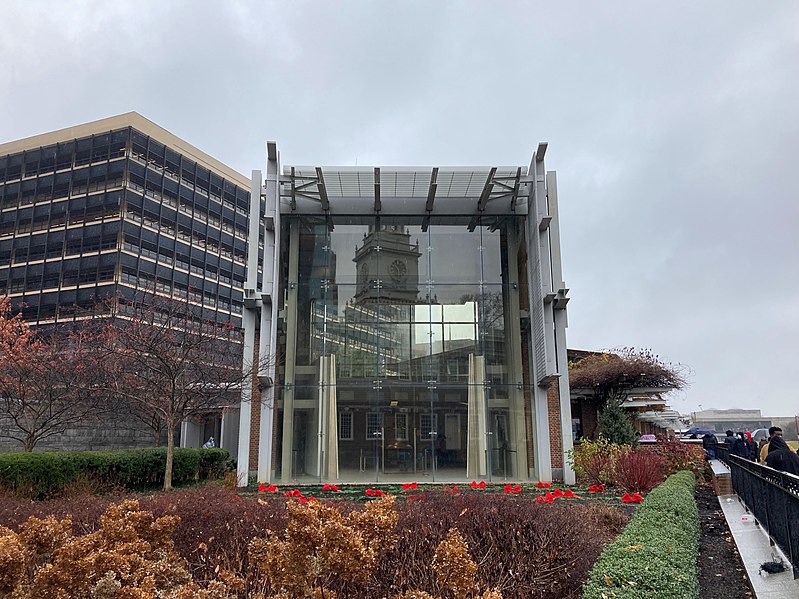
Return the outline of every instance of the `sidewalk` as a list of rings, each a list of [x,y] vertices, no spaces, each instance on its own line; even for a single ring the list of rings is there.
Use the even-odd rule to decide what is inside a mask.
[[[719,502],[748,575],[756,597],[774,599],[789,599],[799,597],[799,579],[794,580],[791,566],[787,558],[777,546],[771,546],[768,537],[763,528],[754,523],[754,518],[746,510],[736,494],[719,496]],[[760,573],[760,566],[765,562],[776,561],[779,555],[787,569],[783,572],[774,574]]]

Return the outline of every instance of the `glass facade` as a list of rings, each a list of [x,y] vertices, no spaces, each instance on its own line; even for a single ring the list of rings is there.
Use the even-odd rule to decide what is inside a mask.
[[[117,295],[124,297],[140,289],[189,300],[202,308],[203,318],[240,325],[247,249],[250,190],[131,127],[126,127],[0,157],[0,294],[9,294],[29,321],[38,325],[73,319],[83,312],[92,310],[105,298]]]
[[[441,217],[422,224],[422,217],[336,216],[282,216],[283,284],[286,290],[285,335],[280,354],[285,357],[284,380],[278,399],[277,471],[282,480],[410,480],[454,481],[527,478],[527,449],[520,356],[507,331],[518,331],[517,237],[524,220],[519,217],[493,217],[470,227],[471,218]]]

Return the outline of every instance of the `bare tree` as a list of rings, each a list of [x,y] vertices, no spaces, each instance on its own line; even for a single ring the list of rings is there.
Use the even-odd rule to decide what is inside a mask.
[[[166,299],[148,292],[129,302],[118,300],[114,319],[107,325],[104,335],[108,358],[105,367],[113,373],[111,390],[141,417],[163,423],[167,436],[167,456],[163,490],[171,490],[176,427],[192,416],[216,409],[237,399],[242,384],[250,384],[252,373],[242,370],[242,333],[230,324],[222,324],[202,318],[201,311],[187,300]]]
[[[569,385],[574,390],[582,389],[591,390],[594,398],[604,405],[610,398],[622,402],[634,389],[658,389],[663,391],[684,389],[687,384],[686,374],[687,369],[686,365],[666,363],[648,349],[622,348],[617,350],[594,353],[569,364]]]
[[[102,380],[103,371],[99,366],[100,355],[96,335],[91,328],[81,328],[67,332],[50,330],[46,336],[34,335],[26,323],[17,316],[12,316],[10,303],[0,298],[0,419],[4,426],[0,427],[0,435],[18,441],[25,452],[30,452],[43,440],[63,433],[69,428],[86,424],[96,419],[103,409]]]

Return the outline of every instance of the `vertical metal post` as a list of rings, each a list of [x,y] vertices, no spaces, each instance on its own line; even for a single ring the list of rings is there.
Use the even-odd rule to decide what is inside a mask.
[[[528,200],[528,212],[526,222],[527,259],[528,275],[528,290],[531,322],[530,349],[530,361],[532,401],[534,425],[534,455],[535,471],[539,480],[548,481],[552,480],[551,451],[549,438],[550,430],[548,411],[547,390],[544,384],[549,373],[551,359],[549,353],[553,344],[551,338],[552,332],[545,325],[547,312],[543,310],[544,281],[552,281],[549,269],[548,250],[545,255],[541,255],[542,242],[539,227],[539,221],[544,214],[546,198],[544,160],[546,145],[540,144],[529,169],[529,173],[533,178],[531,185],[531,194]]]
[[[569,461],[569,453],[573,448],[573,443],[570,389],[569,385],[566,329],[568,325],[566,308],[565,285],[563,281],[560,246],[557,187],[557,177],[553,170],[546,174],[548,209],[548,215],[552,218],[549,225],[550,245],[550,257],[552,272],[553,291],[557,291],[557,296],[552,305],[554,316],[554,341],[557,373],[559,374],[558,381],[563,477],[565,485],[573,485],[576,481],[576,475]]]
[[[259,380],[270,384],[262,387],[259,435],[258,470],[258,481],[262,483],[271,483],[273,468],[272,462],[274,419],[277,408],[274,383],[276,378],[277,328],[279,303],[280,243],[280,220],[279,191],[280,161],[275,142],[268,142],[267,165],[265,191],[264,248],[261,264],[263,274],[261,292],[259,354],[261,362],[258,366]]]

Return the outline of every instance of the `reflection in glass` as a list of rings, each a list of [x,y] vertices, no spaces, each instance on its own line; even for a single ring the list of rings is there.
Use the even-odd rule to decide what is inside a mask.
[[[296,317],[297,326],[293,384],[292,476],[296,479],[330,476],[337,468],[341,480],[398,481],[427,476],[434,480],[520,476],[513,472],[515,446],[513,436],[525,414],[513,411],[509,381],[522,381],[521,372],[509,374],[505,345],[506,304],[512,281],[503,278],[503,227],[468,229],[467,224],[432,224],[423,232],[420,224],[363,216],[349,217],[287,219],[289,226],[299,227]]]

